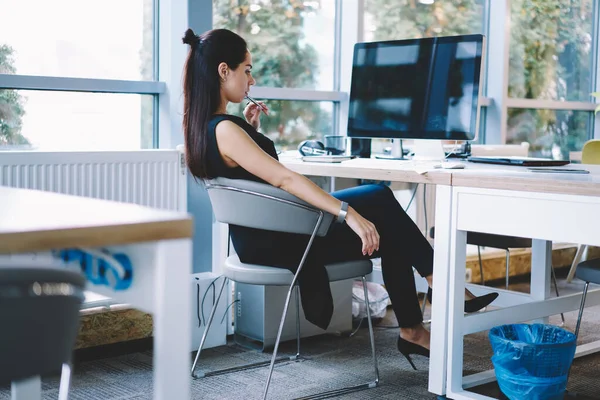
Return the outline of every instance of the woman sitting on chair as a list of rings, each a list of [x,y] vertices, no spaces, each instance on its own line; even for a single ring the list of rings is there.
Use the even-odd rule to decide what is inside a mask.
[[[400,329],[397,348],[410,361],[410,354],[429,355],[430,335],[424,327],[413,275],[413,265],[432,287],[433,249],[418,228],[396,200],[391,190],[385,185],[365,185],[328,194],[307,178],[288,169],[279,162],[273,142],[259,132],[261,111],[268,116],[268,107],[263,103],[248,103],[243,112],[245,119],[227,114],[226,109],[229,102],[238,103],[243,102],[255,81],[252,75],[252,57],[243,38],[228,30],[220,29],[212,30],[198,36],[189,28],[182,41],[190,46],[184,70],[184,113],[183,124],[188,168],[195,177],[202,179],[221,177],[265,182],[284,190],[322,210],[340,217],[346,223],[334,224],[326,236],[316,238],[299,277],[302,304],[307,320],[326,330],[333,312],[333,304],[325,265],[344,261],[381,257],[383,276]],[[303,235],[282,233],[231,225],[230,229],[231,239],[241,262],[286,268],[295,273],[309,237]],[[496,293],[474,298],[467,293],[469,300],[465,301],[465,312],[481,310],[497,297]],[[431,290],[428,297],[431,302]]]

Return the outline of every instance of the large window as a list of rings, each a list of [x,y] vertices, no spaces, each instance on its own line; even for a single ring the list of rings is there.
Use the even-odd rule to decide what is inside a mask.
[[[334,72],[336,41],[336,1],[332,0],[303,1],[289,0],[277,1],[267,0],[213,0],[213,27],[230,29],[244,38],[253,56],[253,75],[257,82],[250,94],[267,102],[271,111],[269,116],[262,116],[261,131],[274,141],[280,151],[295,149],[301,141],[308,139],[323,140],[324,135],[333,134],[336,109],[342,94],[332,94],[335,87]],[[229,106],[228,112],[241,116],[241,112],[245,104]]]
[[[506,138],[507,143],[528,141],[533,155],[559,159],[569,159],[569,152],[580,150],[585,142],[592,136],[593,118],[584,102],[590,102],[590,93],[594,91],[593,57],[598,38],[593,38],[594,0],[512,0],[510,9],[511,33],[509,46],[508,83],[508,116]]]
[[[230,0],[213,0],[213,14],[214,28],[224,28],[234,31],[245,39],[253,56],[253,73],[259,86],[286,88],[332,90],[333,84],[335,1],[331,0],[312,1]]]
[[[158,81],[154,49],[156,45],[155,0],[133,0],[125,2],[110,0],[98,3],[74,0],[59,0],[50,2],[38,0],[1,0],[0,5],[0,150],[21,150],[32,149],[48,151],[79,150],[115,150],[149,148],[157,144],[157,97],[165,89]]]
[[[510,97],[534,99],[568,100],[573,101],[589,101],[591,85],[592,23],[593,0],[512,0],[509,79],[508,93]]]
[[[385,0],[365,0],[364,37],[364,41],[398,40],[404,39],[477,33],[483,33],[484,12],[485,0],[430,1],[432,2],[410,0],[389,1]]]
[[[18,74],[29,75],[135,80],[153,80],[153,0],[104,0],[100,2],[93,2],[77,0],[55,0],[51,1],[29,0],[1,0],[0,5],[0,46],[4,45],[12,49],[13,66]]]
[[[569,160],[569,152],[580,151],[589,136],[592,113],[585,111],[558,110],[540,109],[508,109],[509,117],[507,131],[507,144],[517,144],[523,142],[529,142],[531,155],[540,157]]]
[[[0,134],[5,140],[4,147],[17,150],[30,149],[50,151],[91,150],[95,151],[108,150],[134,150],[142,148],[151,148],[153,143],[152,136],[153,128],[152,107],[153,97],[133,94],[87,93],[48,91],[34,91],[4,90],[0,89],[0,101],[8,98],[8,103],[12,103],[11,110],[3,110],[20,122],[16,127],[0,119]]]

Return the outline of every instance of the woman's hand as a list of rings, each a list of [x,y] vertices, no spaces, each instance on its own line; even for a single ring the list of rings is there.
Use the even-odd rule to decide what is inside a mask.
[[[363,217],[350,206],[346,218],[346,222],[351,229],[361,238],[363,244],[362,249],[363,255],[367,255],[371,256],[373,252],[379,250],[379,245],[380,237],[374,224]]]
[[[243,114],[248,123],[250,123],[257,131],[260,127],[260,114],[262,110],[267,116],[269,111],[264,102],[259,101],[258,103],[260,107],[253,103],[254,102],[249,102],[245,108]]]

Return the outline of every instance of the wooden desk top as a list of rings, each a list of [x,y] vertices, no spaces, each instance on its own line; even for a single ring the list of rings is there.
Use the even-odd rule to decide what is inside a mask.
[[[447,170],[433,170],[423,174],[417,172],[412,168],[408,166],[412,161],[396,160],[362,159],[355,159],[339,163],[304,162],[299,157],[282,157],[280,160],[287,168],[301,174],[311,176],[332,176],[344,178],[367,179],[386,181],[395,181],[411,183],[419,183],[443,185],[451,185],[451,173]]]
[[[531,172],[525,167],[490,165],[467,163],[467,168],[460,170],[452,170],[452,186],[472,187],[548,193],[581,195],[600,196],[600,166],[592,165],[573,164],[557,168],[581,169],[588,170],[590,174]]]
[[[415,171],[408,161],[368,159],[355,159],[339,163],[328,163],[306,162],[297,157],[283,156],[280,161],[288,168],[303,175],[318,176],[332,176],[346,178],[366,179],[471,187],[549,193],[600,196],[600,166],[592,165],[573,164],[557,168],[584,169],[590,171],[590,174],[556,173],[537,173],[529,171],[526,167],[495,165],[464,162],[466,169],[430,169],[426,174],[421,174]]]
[[[0,187],[0,253],[11,253],[47,250],[74,247],[93,247],[126,244],[167,239],[188,238],[192,236],[192,219],[187,213],[157,210],[136,205],[67,195],[41,191]]]

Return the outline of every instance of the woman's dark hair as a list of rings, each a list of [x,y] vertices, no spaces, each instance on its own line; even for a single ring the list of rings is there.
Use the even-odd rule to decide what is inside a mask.
[[[216,112],[221,102],[220,89],[221,80],[217,68],[220,63],[225,62],[231,69],[235,69],[246,59],[247,47],[245,40],[234,32],[224,29],[215,29],[198,36],[191,29],[187,29],[183,38],[183,43],[188,44],[190,48],[184,68],[183,87],[184,100],[183,121],[183,128],[186,152],[186,162],[190,171],[195,177],[203,179],[211,178],[207,170],[208,122]]]

